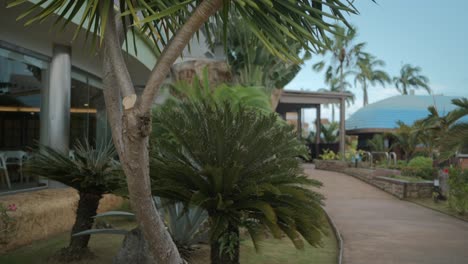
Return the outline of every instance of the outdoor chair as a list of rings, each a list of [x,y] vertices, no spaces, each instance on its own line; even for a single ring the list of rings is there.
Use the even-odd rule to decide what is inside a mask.
[[[9,189],[11,189],[11,184],[9,176],[8,171],[6,164],[6,160],[5,155],[4,153],[0,153],[0,170],[3,170],[3,174],[5,178],[8,188]]]
[[[4,152],[6,163],[6,165],[15,165],[19,166],[18,173],[20,176],[20,182],[23,182],[23,162],[27,160],[28,156],[26,152],[22,151],[6,151]],[[26,180],[29,182],[29,175]]]

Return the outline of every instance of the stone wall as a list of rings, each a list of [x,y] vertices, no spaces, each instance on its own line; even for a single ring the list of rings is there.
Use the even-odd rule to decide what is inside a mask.
[[[325,170],[341,172],[348,168],[348,164],[346,161],[336,160],[322,160],[316,159],[314,160],[315,168],[321,170]]]
[[[370,169],[356,168],[348,168],[341,171],[344,173],[350,175],[359,179],[367,183],[377,187],[401,199],[412,198],[428,198],[432,197],[433,186],[433,182],[431,181],[411,182],[404,180],[387,177],[383,175],[398,175],[398,173],[394,173],[395,170],[379,169],[374,170]]]

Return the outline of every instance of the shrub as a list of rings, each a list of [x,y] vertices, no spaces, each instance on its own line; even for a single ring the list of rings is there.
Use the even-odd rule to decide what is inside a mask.
[[[434,178],[434,174],[436,170],[433,167],[433,162],[431,158],[423,157],[416,157],[411,160],[408,164],[408,165],[402,168],[402,175],[407,176],[420,177],[427,180],[431,180]]]
[[[449,172],[449,177],[448,181],[449,187],[449,206],[454,210],[461,215],[463,215],[468,212],[468,170],[462,171],[458,169],[451,169]]]
[[[320,159],[325,160],[338,160],[340,159],[340,155],[337,153],[333,152],[333,151],[328,149],[324,149],[323,152],[323,154],[319,155]]]

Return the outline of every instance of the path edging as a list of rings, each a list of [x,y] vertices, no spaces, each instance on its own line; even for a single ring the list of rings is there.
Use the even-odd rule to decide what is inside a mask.
[[[442,213],[443,214],[457,219],[464,222],[468,222],[465,218],[460,217],[456,215],[450,214],[442,210],[425,205],[426,204],[419,203],[411,199],[403,199],[403,201],[410,202],[417,205],[425,208],[430,209],[436,212]]]
[[[334,222],[325,210],[324,208],[324,210],[325,214],[335,236],[338,241],[338,248],[339,250],[337,256],[337,262],[338,264],[342,264],[343,254],[343,240],[341,235],[339,231]]]

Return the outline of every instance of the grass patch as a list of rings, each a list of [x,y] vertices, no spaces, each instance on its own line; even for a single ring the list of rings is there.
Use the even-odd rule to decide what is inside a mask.
[[[330,227],[331,226],[327,226],[329,235],[323,239],[323,247],[319,248],[314,248],[307,244],[303,250],[296,250],[291,242],[287,239],[267,239],[261,242],[261,250],[258,254],[255,250],[251,241],[247,239],[241,241],[241,264],[271,264],[282,263],[301,264],[310,263],[333,264],[337,262],[337,258],[338,248],[336,239]],[[57,263],[49,260],[50,256],[63,247],[67,246],[69,239],[69,233],[65,233],[46,240],[37,241],[28,246],[23,247],[0,257],[0,263],[19,264],[26,264],[30,263],[41,264]],[[121,245],[123,240],[123,236],[115,235],[91,235],[90,245],[91,251],[97,255],[96,259],[77,262],[73,262],[73,264],[103,264],[112,263],[112,259],[116,254]],[[203,246],[194,255],[191,263],[209,263],[209,247]],[[132,228],[135,223],[128,222],[120,222],[118,226],[128,229]]]
[[[462,215],[459,214],[455,211],[449,207],[448,201],[441,201],[435,202],[430,198],[424,198],[422,199],[407,199],[410,201],[415,203],[432,209],[441,212],[445,214],[450,215],[463,220],[468,221],[468,214]]]

